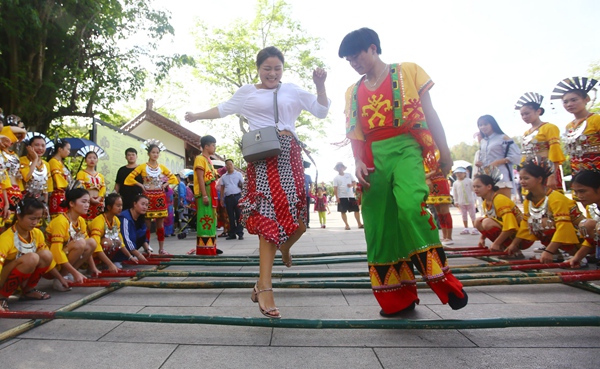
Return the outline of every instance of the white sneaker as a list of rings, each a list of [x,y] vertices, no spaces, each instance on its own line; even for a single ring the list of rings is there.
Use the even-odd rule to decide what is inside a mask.
[[[113,263],[115,266],[116,267],[119,269],[122,269],[122,263],[120,262],[113,262]]]
[[[465,228],[464,230],[460,232],[460,235],[468,235],[470,232],[468,228]]]
[[[74,278],[71,273],[68,273],[67,275],[63,277],[65,279],[69,281],[74,282]]]
[[[60,282],[58,279],[54,279],[53,282],[53,289],[57,291],[63,292],[70,291],[71,289],[71,287],[64,287]],[[65,278],[66,280],[66,277]]]
[[[449,246],[454,244],[453,240],[446,240],[441,242],[443,246]]]
[[[533,252],[536,253],[541,254],[545,249],[545,247],[536,247],[538,248],[534,248]]]
[[[473,235],[480,235],[480,233],[477,229],[473,229],[470,234]]]

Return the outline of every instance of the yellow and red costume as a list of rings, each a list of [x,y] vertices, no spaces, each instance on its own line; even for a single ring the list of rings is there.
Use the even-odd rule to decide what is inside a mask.
[[[87,221],[91,221],[104,212],[104,198],[106,194],[106,186],[104,176],[99,173],[92,174],[84,170],[77,172],[76,179],[81,182],[85,189],[89,191],[91,197],[98,197],[99,203],[97,204],[90,204],[87,214],[83,216]]]
[[[545,197],[533,205],[527,198],[524,202],[524,216],[521,222],[517,236],[518,238],[531,241],[539,240],[542,244],[546,246],[552,242],[560,243],[563,250],[574,255],[573,250],[581,244],[576,228],[584,217],[579,210],[575,201],[568,198],[559,192],[555,191],[549,189]]]
[[[484,217],[494,220],[498,225],[500,227],[495,227],[489,230],[482,230],[482,234],[491,241],[495,241],[501,232],[507,232],[511,231],[515,233],[505,240],[501,246],[508,247],[514,239],[522,221],[524,219],[523,214],[513,201],[502,194],[496,193],[493,198],[491,203],[488,204],[486,200],[483,201]],[[523,240],[521,243],[521,249],[526,249],[530,247],[533,242],[528,240]]]
[[[80,216],[76,224],[71,223],[67,214],[63,213],[57,215],[49,224],[46,229],[47,238],[50,243],[50,249],[53,255],[54,260],[59,266],[68,262],[69,262],[67,255],[64,248],[68,243],[74,240],[89,238],[87,232],[86,222],[84,218]]]
[[[30,241],[28,242],[16,232],[16,228],[13,226],[0,235],[0,273],[5,264],[14,260],[27,253],[34,253],[41,249],[48,249],[43,232],[36,228],[29,232]],[[26,291],[30,290],[36,286],[43,275],[54,268],[56,264],[53,259],[49,267],[35,269],[33,273],[29,274],[20,272],[17,268],[13,268],[4,285],[0,287],[0,296],[7,298],[17,290],[22,285],[24,281],[27,281],[25,288]]]
[[[52,180],[52,184],[53,190],[49,199],[49,212],[53,218],[62,213],[66,212],[66,208],[60,206],[65,199],[65,192],[72,179],[69,169],[60,161],[54,158],[51,158],[48,163],[50,168],[50,173]]]
[[[548,158],[551,162],[555,163],[555,175],[557,183],[557,188],[562,189],[563,184],[561,164],[566,160],[562,150],[560,142],[560,130],[556,125],[545,122],[535,129],[531,128],[524,133],[522,144],[522,151],[523,155],[522,162],[533,157],[541,157]]]
[[[139,175],[141,175],[143,180],[143,184],[146,189],[144,193],[149,199],[149,203],[148,210],[146,214],[146,219],[166,218],[168,215],[166,195],[162,187],[164,183],[161,177],[166,177],[169,184],[178,184],[178,181],[174,174],[167,168],[163,165],[159,163],[157,167],[153,167],[145,163],[135,168],[128,176],[125,180],[124,185],[129,186],[135,186],[138,182],[134,179]]]
[[[33,197],[42,200],[43,202],[45,193],[50,193],[54,191],[53,182],[50,178],[51,170],[48,162],[44,160],[41,161],[41,165],[36,167],[30,178],[30,169],[31,161],[27,156],[23,156],[20,158],[21,166],[21,173],[24,185],[24,197]]]
[[[570,122],[566,127],[565,150],[570,157],[572,173],[573,176],[582,170],[596,170],[600,169],[600,115],[594,114],[590,114],[585,120],[579,123],[575,121]]]
[[[109,222],[105,214],[100,214],[91,221],[88,232],[89,236],[95,240],[97,245],[95,252],[104,251],[105,254],[112,260],[117,253],[125,246],[120,229],[121,223],[118,217],[114,215],[112,222]],[[112,247],[105,247],[102,242],[103,237],[112,240]]]

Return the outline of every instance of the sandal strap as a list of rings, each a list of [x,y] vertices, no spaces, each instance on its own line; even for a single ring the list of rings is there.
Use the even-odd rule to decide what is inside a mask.
[[[25,295],[26,295],[33,292],[38,293],[42,296],[45,296],[47,293],[43,291],[41,291],[35,288],[32,289],[22,293]]]
[[[269,289],[259,290],[257,291],[257,295],[263,292],[268,292],[273,291],[273,288],[267,288]]]
[[[6,310],[8,310],[9,306],[8,305],[8,299],[4,298],[0,298],[0,307],[1,307]]]

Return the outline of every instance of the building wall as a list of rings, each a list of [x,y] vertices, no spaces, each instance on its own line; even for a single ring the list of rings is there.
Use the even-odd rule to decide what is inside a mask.
[[[185,158],[185,146],[184,141],[179,138],[149,122],[145,121],[129,132],[141,138],[148,139],[152,138],[160,140],[165,146],[169,150]]]

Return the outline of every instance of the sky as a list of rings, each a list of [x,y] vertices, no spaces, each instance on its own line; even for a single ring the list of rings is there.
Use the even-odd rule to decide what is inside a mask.
[[[382,50],[381,59],[388,63],[407,61],[415,62],[422,66],[435,83],[431,93],[433,104],[444,126],[450,147],[461,142],[472,143],[478,116],[492,114],[509,136],[521,135],[528,127],[514,108],[514,104],[522,94],[528,91],[538,92],[545,96],[543,107],[547,110],[542,120],[556,123],[562,131],[571,118],[559,101],[550,104],[550,94],[555,85],[563,78],[587,74],[590,64],[600,61],[600,29],[597,25],[600,14],[600,0],[573,0],[567,1],[545,0],[469,1],[465,0],[431,1],[382,0],[378,1],[288,0],[292,8],[292,18],[299,22],[308,34],[322,38],[321,50],[316,53],[325,62],[328,73],[326,88],[332,102],[329,115],[331,123],[327,128],[328,136],[314,142],[320,148],[316,159],[322,180],[330,180],[335,174],[332,169],[337,161],[344,161],[351,171],[353,162],[349,149],[336,149],[329,143],[341,141],[344,136],[344,91],[360,77],[346,61],[337,56],[339,44],[344,36],[351,31],[363,27],[373,28],[380,36]],[[171,12],[176,36],[163,46],[181,54],[195,54],[190,32],[198,19],[212,26],[223,27],[237,19],[253,19],[256,3],[252,0],[233,0],[192,3],[186,0],[154,0],[155,6]],[[208,94],[191,91],[188,101],[178,101],[175,108],[182,124],[200,134],[207,134],[201,124],[183,124],[185,110],[200,111],[212,107]],[[149,98],[161,101],[161,96],[143,96]]]

